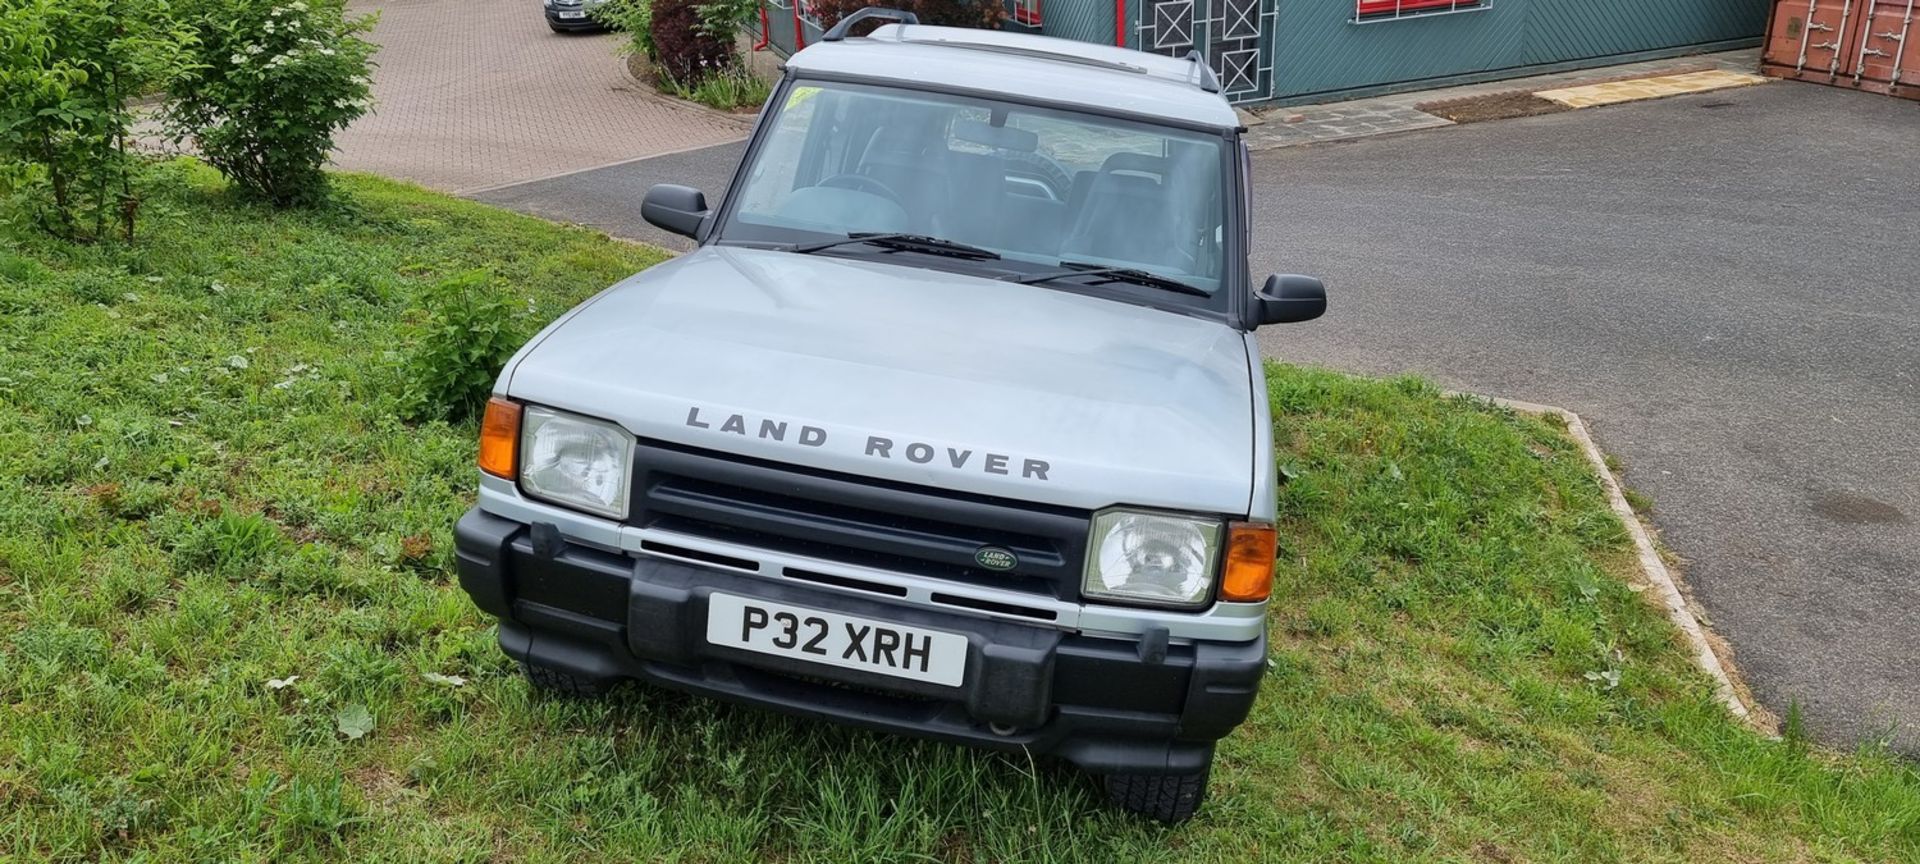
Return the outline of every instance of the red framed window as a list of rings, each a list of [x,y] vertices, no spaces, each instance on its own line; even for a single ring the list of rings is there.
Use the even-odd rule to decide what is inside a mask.
[[[1011,0],[1010,13],[1012,20],[1018,24],[1034,27],[1040,26],[1042,22],[1041,5],[1041,0]]]
[[[1371,20],[1483,8],[1487,4],[1482,0],[1356,0],[1356,20]]]

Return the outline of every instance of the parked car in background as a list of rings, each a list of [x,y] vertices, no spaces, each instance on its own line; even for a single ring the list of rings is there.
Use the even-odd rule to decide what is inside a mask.
[[[555,32],[567,32],[605,29],[605,25],[593,17],[592,11],[602,4],[605,0],[543,0],[544,14],[549,27]]]

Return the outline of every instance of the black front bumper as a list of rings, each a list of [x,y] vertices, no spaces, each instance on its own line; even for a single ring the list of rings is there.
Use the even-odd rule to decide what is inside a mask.
[[[1209,764],[1214,742],[1245,720],[1265,668],[1265,641],[1168,645],[1160,658],[1137,642],[1076,636],[1053,629],[951,614],[713,568],[624,555],[552,540],[537,551],[528,526],[475,509],[459,520],[455,534],[460,582],[480,608],[500,618],[499,641],[512,658],[602,683],[627,678],[849,725],[997,749],[1056,755],[1090,771],[1105,773],[1191,773]],[[708,598],[715,591],[962,634],[970,644],[964,684],[949,687],[712,645],[705,640]]]
[[[557,9],[544,9],[544,15],[551,28],[573,30],[598,30],[605,29],[605,25],[588,15],[578,18],[561,18]],[[582,11],[578,9],[570,9],[566,11]]]

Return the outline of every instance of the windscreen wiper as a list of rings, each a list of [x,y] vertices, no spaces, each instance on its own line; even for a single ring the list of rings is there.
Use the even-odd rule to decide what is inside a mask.
[[[840,239],[781,247],[781,251],[808,254],[845,245],[864,243],[891,249],[904,250],[974,260],[998,260],[999,254],[987,249],[929,236],[909,233],[853,232]]]
[[[1212,296],[1210,292],[1192,285],[1135,268],[1113,267],[1085,262],[1062,261],[1058,263],[1062,270],[1018,277],[1008,280],[1021,284],[1034,284],[1073,277],[1098,277],[1095,282],[1122,282],[1156,288],[1195,296],[1208,297]]]

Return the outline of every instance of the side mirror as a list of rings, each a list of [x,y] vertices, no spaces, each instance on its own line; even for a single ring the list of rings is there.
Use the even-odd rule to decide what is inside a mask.
[[[1320,317],[1326,310],[1325,287],[1321,280],[1310,276],[1288,274],[1270,276],[1254,298],[1255,312],[1254,320],[1257,325],[1304,322]]]
[[[671,184],[659,184],[651,187],[644,196],[641,209],[642,218],[648,223],[667,231],[694,239],[699,229],[710,212],[704,194],[699,190],[684,186]]]

